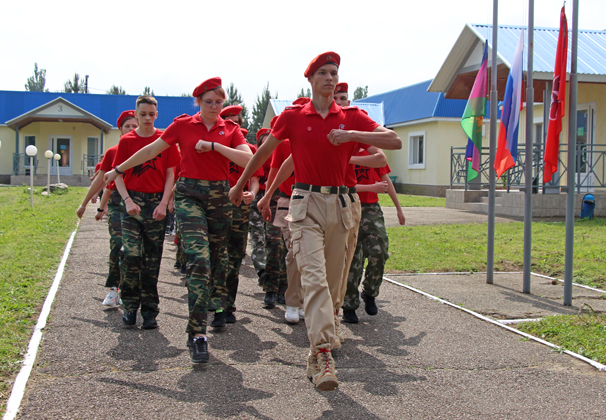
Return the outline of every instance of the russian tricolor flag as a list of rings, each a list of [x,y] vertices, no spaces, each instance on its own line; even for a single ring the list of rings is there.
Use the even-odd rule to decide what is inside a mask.
[[[507,81],[499,129],[497,150],[494,165],[498,177],[514,166],[517,158],[518,133],[520,114],[522,107],[523,63],[524,37],[524,30],[522,29],[521,33]]]

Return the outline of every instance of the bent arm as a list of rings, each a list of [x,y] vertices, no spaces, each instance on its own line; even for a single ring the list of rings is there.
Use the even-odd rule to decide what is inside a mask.
[[[233,162],[237,165],[242,167],[246,167],[253,155],[249,147],[245,144],[238,145],[235,149],[218,143],[214,143],[214,150],[220,153],[228,159]]]
[[[245,166],[245,169],[237,183],[234,187],[239,190],[242,191],[248,179],[250,179],[253,175],[267,160],[271,155],[273,151],[281,141],[278,140],[270,134],[264,143],[252,157],[248,163],[248,164],[238,166]],[[233,161],[237,164],[239,163]]]
[[[366,151],[370,154],[367,156],[352,156],[349,163],[351,164],[363,166],[373,168],[379,168],[387,166],[387,159],[384,152],[380,149],[374,146],[370,146]]]

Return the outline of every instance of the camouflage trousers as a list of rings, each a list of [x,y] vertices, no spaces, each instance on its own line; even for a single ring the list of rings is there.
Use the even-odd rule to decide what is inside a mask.
[[[365,260],[368,260],[362,284],[364,293],[369,296],[375,297],[379,296],[379,289],[383,279],[384,267],[389,255],[388,249],[389,239],[387,234],[382,210],[378,203],[362,204],[362,215],[359,228],[356,249],[347,280],[347,289],[343,305],[343,310],[356,310],[360,305],[359,288],[363,273]]]
[[[220,307],[212,309],[222,309],[228,312],[236,312],[235,302],[239,283],[239,273],[242,262],[246,254],[246,250],[249,227],[250,206],[243,203],[238,207],[230,203],[232,211],[232,222],[231,227],[228,233],[227,244],[227,271],[225,276],[216,280],[219,281],[224,279],[226,292],[224,296],[215,296],[217,288],[213,288],[213,293],[211,297],[211,301],[217,299],[221,302]]]
[[[227,181],[210,181],[185,178],[181,177],[176,185],[175,196],[175,203],[178,228],[182,238],[184,252],[189,265],[188,272],[188,296],[189,318],[186,332],[192,334],[206,334],[208,310],[213,306],[218,310],[221,306],[221,298],[210,301],[211,292],[215,285],[215,294],[220,297],[226,295],[225,280],[220,284],[214,284],[215,280],[224,278],[226,272],[227,260],[226,255],[227,245],[226,241],[231,222],[231,209],[227,195],[229,188]]]
[[[249,227],[251,247],[251,258],[257,274],[260,276],[265,272],[266,259],[265,240],[265,223],[258,209],[257,204],[260,199],[264,197],[264,190],[260,190],[255,197],[250,207]]]
[[[188,263],[187,262],[187,261],[185,253],[183,249],[183,241],[179,230],[177,226],[175,228],[176,246],[177,244],[176,261],[178,261],[182,266]],[[178,226],[178,224],[175,218],[175,222]]]
[[[111,194],[107,205],[108,221],[108,227],[110,238],[109,271],[105,286],[106,287],[120,287],[120,263],[123,258],[122,243],[121,213],[125,212],[119,192],[117,190],[113,190]]]
[[[256,201],[263,197],[263,193],[259,193],[251,206],[250,222],[251,244],[252,251],[251,254],[257,273],[264,273],[259,280],[259,284],[265,292],[285,293],[287,287],[286,263],[285,258],[287,253],[287,249],[282,236],[281,228],[263,220],[256,206]],[[271,216],[271,220],[274,220],[277,207],[277,202],[279,195],[277,190],[270,200]],[[259,213],[259,218],[261,222],[260,229],[258,225],[253,229],[253,218],[254,213]],[[264,262],[263,267],[260,272],[261,263],[255,264],[255,260],[260,261],[262,258]]]
[[[124,251],[124,258],[120,266],[122,279],[121,290],[121,297],[125,311],[133,311],[141,307],[141,315],[146,316],[156,316],[159,312],[159,299],[157,286],[164,241],[166,224],[166,218],[158,222],[153,217],[153,212],[160,203],[163,193],[145,193],[129,191],[129,195],[134,203],[141,207],[140,215],[132,216],[126,213],[122,213],[122,240]]]

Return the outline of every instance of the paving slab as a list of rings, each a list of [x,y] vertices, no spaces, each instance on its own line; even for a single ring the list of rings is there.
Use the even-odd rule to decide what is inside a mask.
[[[106,223],[95,223],[90,209],[81,223],[27,389],[18,419],[62,419],[66,418],[123,419],[387,419],[452,418],[517,419],[606,418],[606,375],[581,362],[467,314],[390,283],[385,283],[378,301],[379,314],[373,317],[358,309],[360,324],[342,326],[346,339],[342,349],[334,352],[341,386],[334,392],[319,393],[304,375],[308,343],[304,324],[289,325],[284,322],[284,308],[263,309],[262,294],[249,258],[243,266],[237,303],[237,324],[229,324],[223,331],[209,330],[210,364],[192,366],[186,346],[187,301],[183,278],[173,267],[175,246],[166,240],[159,284],[160,302],[159,329],[150,331],[129,327],[121,325],[121,309],[104,309],[101,304],[106,292],[103,286],[109,249]]]

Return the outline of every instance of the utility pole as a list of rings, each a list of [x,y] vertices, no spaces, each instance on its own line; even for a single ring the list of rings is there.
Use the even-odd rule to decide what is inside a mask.
[[[85,75],[85,92],[86,94],[90,93],[88,91],[88,81],[89,75]]]

